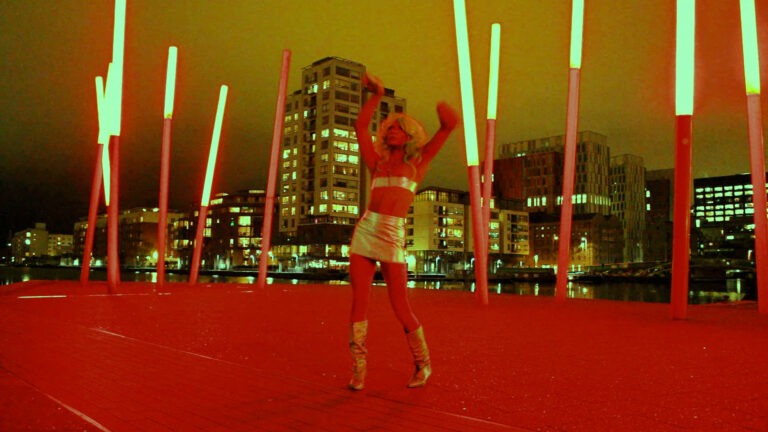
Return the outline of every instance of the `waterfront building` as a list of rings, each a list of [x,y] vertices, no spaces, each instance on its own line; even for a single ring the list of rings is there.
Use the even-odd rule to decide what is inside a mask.
[[[611,157],[610,174],[611,206],[611,213],[617,216],[622,223],[624,235],[624,243],[623,262],[641,262],[645,259],[643,255],[646,207],[645,198],[645,170],[642,157],[628,154]]]
[[[471,213],[468,192],[440,187],[428,187],[419,191],[414,198],[414,202],[409,211],[406,226],[406,245],[409,270],[418,273],[460,273],[473,267],[474,263],[473,257],[474,253]],[[529,261],[529,234],[528,213],[522,210],[523,204],[519,201],[492,199],[489,226],[489,270]]]
[[[740,259],[754,261],[754,214],[752,182],[750,174],[737,174],[733,175],[694,179],[693,226],[702,236],[693,239],[696,243],[692,246],[698,255],[709,257]]]
[[[135,207],[120,211],[118,222],[118,252],[122,266],[139,267],[150,267],[156,265],[159,253],[156,248],[157,240],[157,228],[159,212],[158,208]],[[91,260],[91,266],[106,266],[107,250],[107,214],[101,214],[97,216]],[[84,217],[74,224],[73,247],[73,253],[76,259],[81,260],[83,251],[88,223],[87,218]],[[169,264],[177,262],[178,258],[173,249],[168,245],[166,252],[166,260]],[[168,225],[172,224],[183,216],[180,212],[169,211],[167,215]]]
[[[236,267],[258,267],[261,252],[266,194],[264,190],[249,189],[230,193],[218,193],[210,200],[203,232],[203,242],[200,267],[206,269],[230,269]],[[189,267],[194,249],[194,239],[196,234],[199,209],[195,209],[172,223],[168,241],[179,260],[178,267]],[[276,231],[273,223],[273,238]]]
[[[555,136],[502,144],[497,147],[494,171],[495,189],[495,196],[507,199],[522,199],[525,203],[525,210],[530,212],[559,213],[562,199],[563,158],[565,135]],[[591,131],[582,131],[578,133],[576,153],[576,175],[574,187],[573,206],[573,214],[586,214],[595,213],[605,215],[611,214],[611,206],[609,182],[610,150],[607,144],[607,136]]]
[[[406,242],[408,269],[417,273],[441,273],[452,272],[458,269],[463,269],[466,259],[466,232],[472,230],[468,220],[467,208],[468,202],[466,192],[451,189],[436,187],[428,187],[417,192],[407,218],[406,227]]]
[[[674,169],[663,169],[661,170],[647,170],[645,176],[645,200],[646,204],[644,248],[644,261],[649,262],[655,261],[662,262],[671,261],[672,241],[672,225],[673,191]]]
[[[72,255],[73,249],[73,234],[66,234],[48,233],[48,256],[56,257]]]
[[[48,255],[48,233],[45,223],[35,223],[35,226],[15,233],[11,240],[11,264],[18,264],[28,263],[42,259]]]
[[[623,262],[623,231],[622,222],[614,215],[603,215],[594,213],[574,215],[571,235],[570,266],[569,271],[574,270],[582,271],[589,267]],[[532,249],[536,252],[535,259],[537,267],[556,267],[558,259],[560,219],[558,215],[542,213],[531,214]]]
[[[366,205],[368,177],[367,169],[361,163],[354,123],[367,96],[361,82],[366,70],[363,64],[335,57],[326,57],[302,68],[302,88],[289,95],[287,99],[278,184],[279,206],[278,224],[279,234],[274,250],[282,257],[301,259],[304,266],[339,266],[347,259],[349,243],[356,223]],[[372,122],[371,130],[374,134],[381,120],[391,112],[406,112],[406,100],[396,96],[394,90],[387,88]]]

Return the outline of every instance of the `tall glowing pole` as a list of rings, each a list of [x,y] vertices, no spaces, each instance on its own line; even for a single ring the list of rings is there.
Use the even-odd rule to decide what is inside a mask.
[[[282,140],[282,134],[283,130],[288,77],[290,66],[291,50],[283,50],[281,70],[275,113],[272,144],[269,165],[265,207],[264,212],[264,221],[262,229],[262,236],[261,253],[259,261],[259,266],[257,286],[261,288],[265,286],[268,269],[269,252],[271,244],[271,237],[275,197],[276,181],[279,169],[278,165],[280,148]]]
[[[483,215],[481,205],[481,194],[477,137],[470,55],[465,4],[464,0],[454,0],[454,13],[461,89],[462,111],[464,129],[466,154],[469,178],[470,204],[471,208],[473,233],[473,242],[475,254],[475,269],[476,291],[479,302],[484,305],[488,305],[487,260],[487,241],[485,237],[486,229],[483,225]]]
[[[195,284],[198,280],[200,263],[203,244],[203,237],[211,191],[217,156],[228,89],[227,85],[221,85],[212,138],[209,153],[205,178],[197,224],[195,240],[189,280],[190,283]]]
[[[761,97],[760,68],[756,22],[755,5],[754,0],[741,0],[740,4],[745,80],[748,109],[748,120],[750,152],[751,177],[753,189],[753,199],[755,232],[755,258],[756,278],[758,294],[758,309],[760,313],[768,313],[768,218],[766,204],[766,186],[761,106]]]
[[[87,283],[89,279],[90,263],[95,234],[95,228],[98,210],[98,204],[102,182],[103,169],[102,164],[104,160],[105,146],[109,141],[108,129],[106,122],[106,109],[104,85],[103,77],[97,76],[95,80],[98,123],[99,127],[97,142],[97,149],[93,175],[89,208],[88,221],[84,243],[83,258],[82,262],[80,279],[81,283]]]
[[[692,173],[692,122],[694,94],[695,46],[695,0],[677,0],[676,55],[675,99],[676,115],[673,220],[673,243],[671,285],[671,315],[673,319],[686,319],[687,313],[689,284],[690,244],[690,204]]]
[[[487,111],[486,130],[485,164],[483,178],[483,212],[486,231],[485,238],[489,238],[488,236],[490,228],[490,207],[493,172],[493,165],[495,150],[495,142],[496,120],[499,78],[500,38],[500,24],[494,23],[491,28],[491,42],[489,66],[488,103]]]
[[[159,206],[157,240],[157,249],[158,257],[156,270],[157,274],[157,284],[161,286],[165,283],[165,264],[166,244],[168,197],[170,169],[171,137],[171,132],[174,102],[177,56],[177,48],[171,45],[168,52],[168,58],[166,76],[166,83],[164,107],[164,117],[162,141],[159,198]]]
[[[119,192],[119,150],[121,127],[124,45],[125,31],[126,0],[115,0],[115,18],[113,40],[113,54],[112,63],[107,81],[107,97],[110,114],[110,138],[109,142],[110,176],[110,203],[108,207],[107,247],[108,251],[107,274],[108,287],[110,292],[114,292],[120,282],[120,261],[118,244]]]
[[[555,298],[559,301],[564,301],[567,296],[568,270],[570,258],[573,206],[573,199],[576,165],[576,150],[578,131],[580,76],[582,53],[584,0],[572,0],[572,10],[570,52],[569,85],[567,104],[567,112],[564,157],[564,164],[563,185],[559,239],[558,261]]]

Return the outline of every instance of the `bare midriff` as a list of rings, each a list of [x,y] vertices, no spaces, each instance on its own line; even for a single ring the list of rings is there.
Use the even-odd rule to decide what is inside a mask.
[[[371,211],[382,214],[405,218],[407,214],[414,197],[413,193],[401,187],[378,187],[371,190],[371,195],[368,208]]]

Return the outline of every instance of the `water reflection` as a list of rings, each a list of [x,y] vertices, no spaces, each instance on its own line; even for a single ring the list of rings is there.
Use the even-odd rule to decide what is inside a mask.
[[[599,283],[569,282],[567,294],[568,298],[670,303],[670,286],[666,284],[658,284],[627,282],[609,282]],[[689,303],[696,304],[719,302],[732,302],[755,299],[755,290],[754,283],[740,279],[728,279],[723,283],[694,283],[690,284]],[[79,280],[80,268],[42,268],[4,267],[0,266],[0,284],[4,285],[32,280]],[[527,282],[489,283],[489,294],[501,295],[554,296],[554,283]],[[437,290],[458,290],[475,292],[475,281],[447,281],[443,280],[417,281],[408,281],[408,287],[413,288]],[[223,283],[252,284],[257,283],[257,277],[253,275],[199,275],[199,282],[216,284]],[[128,271],[121,275],[123,281],[149,282],[156,283],[158,277],[154,271]],[[348,284],[348,281],[331,281],[323,282],[292,279],[276,279],[268,276],[266,283],[306,284]],[[186,282],[189,275],[181,273],[166,273],[166,281],[171,282]],[[90,279],[94,281],[106,281],[106,271],[91,271]],[[376,285],[383,285],[383,282],[377,281]]]

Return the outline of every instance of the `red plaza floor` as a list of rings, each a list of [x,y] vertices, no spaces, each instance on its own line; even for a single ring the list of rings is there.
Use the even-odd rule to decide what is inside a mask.
[[[0,431],[530,431],[768,431],[768,316],[758,314],[755,302],[690,306],[688,320],[670,320],[669,305],[595,300],[569,300],[560,304],[550,297],[492,295],[488,306],[477,305],[473,293],[411,289],[411,302],[424,325],[435,372],[425,389],[404,388],[413,367],[403,333],[389,308],[385,287],[375,287],[369,321],[369,377],[365,391],[357,393],[346,390],[350,363],[347,346],[350,293],[348,285],[269,285],[261,290],[252,285],[220,284],[203,285],[167,284],[156,293],[151,283],[122,283],[117,293],[109,295],[103,281],[86,285],[64,281],[34,281],[0,287]]]

